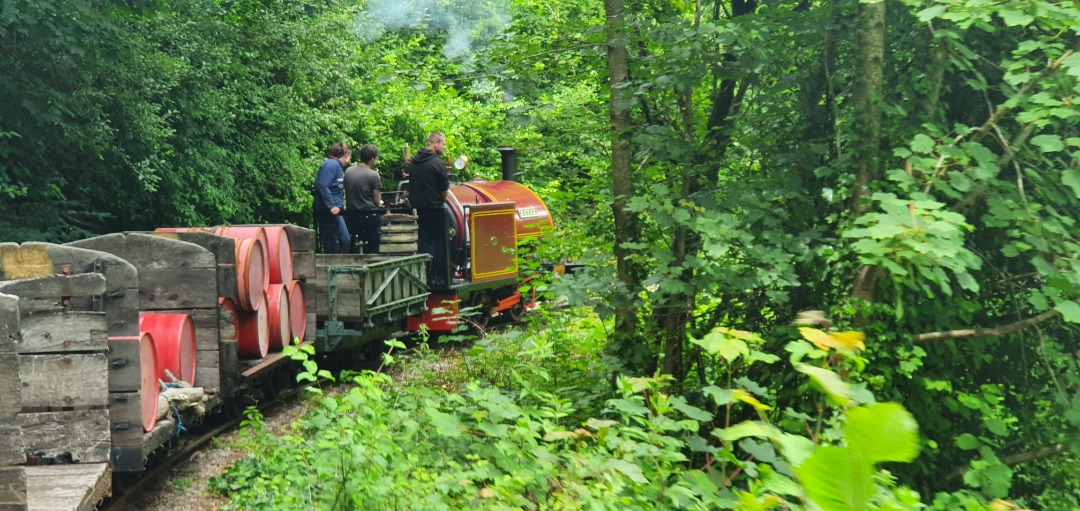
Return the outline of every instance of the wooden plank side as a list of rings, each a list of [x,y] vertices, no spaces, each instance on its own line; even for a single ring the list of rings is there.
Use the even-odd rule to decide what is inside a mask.
[[[46,243],[29,242],[21,244],[12,256],[13,264],[8,265],[8,254],[4,254],[3,261],[4,279],[24,278],[28,276],[43,276],[53,274],[71,274],[100,273],[106,276],[107,290],[137,287],[137,272],[132,264],[114,255],[98,251],[69,246]],[[46,267],[51,268],[44,273],[39,273]],[[12,274],[26,274],[15,278]]]
[[[107,463],[87,463],[83,464],[59,465],[26,467],[27,503],[29,511],[56,511],[60,510],[83,511],[94,511],[103,499],[111,494],[112,483],[111,472]]]
[[[155,310],[185,308],[203,308],[216,307],[218,295],[217,267],[205,268],[152,268],[140,269],[139,282],[139,310]]]
[[[20,342],[20,334],[21,330],[20,317],[20,299],[13,295],[0,293],[0,354],[6,354],[15,353]]]
[[[196,352],[196,369],[194,386],[201,387],[208,393],[216,393],[220,392],[221,387],[220,354],[218,349],[212,350],[200,350]]]
[[[26,452],[22,445],[24,445],[21,427],[18,424],[17,415],[13,415],[0,421],[0,440],[0,468],[7,466],[20,465],[26,462]]]
[[[129,262],[139,270],[181,268],[213,268],[217,263],[213,252],[199,245],[180,240],[140,233],[129,233],[125,234],[111,234],[69,243],[67,245],[95,250],[115,255]]]
[[[108,355],[108,391],[113,392],[134,392],[139,390],[141,386],[141,361],[139,336],[122,336],[118,337],[109,337],[108,342],[109,348]]]
[[[314,279],[316,274],[315,256],[314,252],[298,252],[294,251],[292,254],[293,260],[293,280],[303,280]]]
[[[155,232],[146,234],[162,238],[179,240],[195,244],[210,251],[216,259],[218,296],[237,296],[237,286],[235,266],[235,240],[225,237],[215,235],[208,232],[168,233]]]
[[[105,294],[106,288],[106,280],[103,275],[95,273],[89,273],[69,276],[63,275],[53,275],[0,282],[0,292],[22,298],[56,300],[67,297],[82,297]]]
[[[108,381],[107,360],[105,354],[99,353],[86,354],[26,355],[19,355],[19,363],[22,382],[22,406],[23,410],[53,407],[82,407],[105,406],[108,400]]]
[[[51,353],[85,351],[104,351],[108,349],[107,319],[104,312],[62,312],[51,314],[35,314],[27,316],[22,322],[21,335],[22,341],[17,352],[24,354],[35,353]]]
[[[7,511],[23,510],[27,509],[27,481],[24,467],[0,467],[0,509]]]
[[[219,352],[219,370],[221,381],[221,393],[225,396],[233,396],[236,388],[240,372],[239,367],[238,342],[234,339],[222,340]]]
[[[112,446],[111,459],[115,472],[135,472],[142,471],[144,467],[144,460],[142,456],[143,429],[141,415],[141,401],[139,392],[109,393],[109,412],[111,423],[110,427]]]
[[[99,462],[108,462],[111,449],[110,423],[108,411],[103,409],[54,412],[22,413],[17,417],[23,432],[23,441],[28,455],[41,459],[57,459],[66,462],[86,463]]]
[[[315,230],[290,224],[284,224],[284,228],[289,239],[290,246],[294,252],[314,252],[316,243]]]
[[[314,341],[316,337],[317,327],[316,323],[317,321],[317,314],[314,312],[309,312],[307,315],[307,321],[304,339],[306,341]]]

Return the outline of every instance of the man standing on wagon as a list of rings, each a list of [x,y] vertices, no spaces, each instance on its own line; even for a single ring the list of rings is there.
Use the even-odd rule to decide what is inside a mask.
[[[313,188],[313,211],[319,232],[319,238],[324,253],[333,254],[344,254],[349,252],[349,235],[342,214],[344,210],[344,167],[351,162],[351,150],[346,142],[340,142],[331,146],[327,158],[318,170]]]
[[[450,282],[449,265],[448,222],[445,201],[445,197],[449,187],[448,168],[442,157],[446,149],[446,139],[444,134],[434,130],[428,135],[426,147],[415,154],[408,165],[410,205],[417,210],[418,218],[418,252],[431,254],[433,258],[429,276],[429,285],[434,288],[447,287]]]
[[[346,219],[347,228],[354,239],[359,241],[359,247],[353,247],[352,253],[379,254],[381,241],[380,222],[378,211],[382,204],[380,175],[372,168],[377,164],[379,149],[370,143],[359,148],[360,160],[358,164],[348,168],[344,175],[344,184],[347,204]]]

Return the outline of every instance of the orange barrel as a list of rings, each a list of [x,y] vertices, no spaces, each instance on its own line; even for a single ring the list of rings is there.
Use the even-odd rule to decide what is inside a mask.
[[[236,257],[237,291],[238,295],[236,304],[242,309],[251,311],[259,309],[262,305],[264,297],[264,292],[269,280],[269,275],[260,241],[256,239],[241,239],[236,241],[235,250]]]
[[[288,295],[290,320],[290,329],[291,335],[290,340],[294,338],[302,341],[306,332],[307,312],[304,294],[300,282],[296,280],[289,280],[286,286]]]
[[[286,231],[283,226],[264,226],[265,231],[269,240],[269,252],[270,282],[273,284],[283,284],[288,282],[292,279],[293,271],[292,251],[290,242]]]
[[[269,284],[267,292],[267,301],[266,305],[268,318],[269,337],[269,351],[279,351],[291,341],[290,322],[291,324],[290,306],[287,288],[281,284]]]
[[[167,383],[171,381],[165,373],[166,370],[170,371],[175,377],[189,384],[193,384],[196,370],[196,341],[193,323],[189,314],[154,313],[146,312],[140,314],[140,331],[151,333],[155,345],[159,369],[157,377]]]
[[[238,352],[241,357],[248,358],[263,358],[268,354],[269,344],[269,328],[267,299],[265,291],[260,291],[263,306],[254,311],[236,310],[237,326]]]
[[[139,337],[140,368],[141,372],[140,383],[140,394],[142,425],[145,431],[151,431],[156,424],[160,390],[158,383],[158,375],[160,371],[156,351],[155,342],[151,333],[142,331]],[[135,339],[131,337],[122,339]]]

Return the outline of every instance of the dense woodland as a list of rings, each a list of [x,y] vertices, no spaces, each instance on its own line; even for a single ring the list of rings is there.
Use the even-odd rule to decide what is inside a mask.
[[[329,404],[379,409],[385,430],[366,424],[367,437],[413,427],[423,415],[446,446],[480,437],[513,435],[494,426],[457,435],[465,418],[506,410],[511,396],[539,433],[531,441],[515,437],[513,461],[493,455],[501,475],[479,469],[467,455],[478,447],[462,442],[459,461],[429,468],[429,475],[471,467],[472,502],[416,473],[385,470],[363,487],[342,470],[312,470],[329,497],[307,496],[315,509],[391,508],[373,489],[427,488],[445,501],[398,508],[1080,509],[1080,7],[1072,0],[12,0],[0,4],[0,241],[69,241],[100,233],[168,225],[289,222],[310,226],[310,181],[331,142],[374,143],[384,151],[380,170],[387,188],[402,164],[398,155],[410,143],[415,150],[429,129],[447,132],[451,154],[467,154],[472,162],[463,178],[497,177],[499,144],[519,148],[523,181],[542,196],[555,215],[557,229],[537,253],[587,264],[587,271],[543,287],[576,308],[537,315],[533,325],[510,340],[529,338],[530,352],[507,356],[551,371],[463,387],[466,397],[436,402],[430,393],[399,395],[393,401],[414,411],[412,427],[390,422],[380,378],[362,380],[363,397]],[[289,482],[299,475],[270,475],[270,465],[248,467],[251,480]],[[360,451],[350,455],[359,467],[382,467]],[[250,487],[235,477],[224,488],[238,495]],[[553,352],[537,356],[544,339],[558,338]],[[896,439],[895,453],[866,439]]]

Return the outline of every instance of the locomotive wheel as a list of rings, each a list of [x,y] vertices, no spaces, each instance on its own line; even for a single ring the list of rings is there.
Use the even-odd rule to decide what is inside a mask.
[[[520,323],[524,318],[525,312],[525,308],[523,304],[519,303],[506,310],[512,322],[516,323]]]
[[[466,306],[470,308],[472,313],[467,319],[475,325],[477,330],[482,334],[486,331],[491,319],[489,294],[484,291],[480,291],[471,295],[467,301]]]

